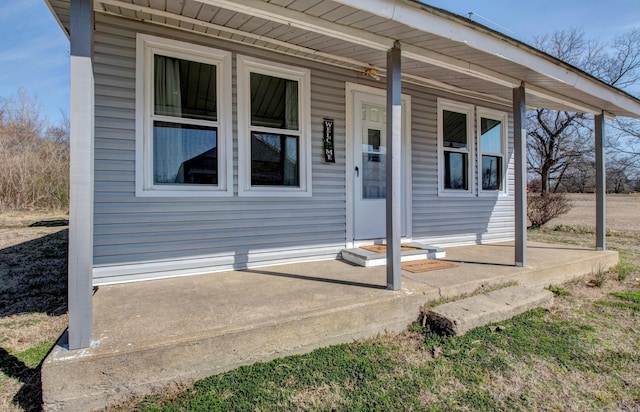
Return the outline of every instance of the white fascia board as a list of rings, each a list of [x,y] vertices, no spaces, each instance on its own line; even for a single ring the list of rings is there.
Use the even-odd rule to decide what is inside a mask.
[[[476,28],[463,25],[450,19],[421,10],[416,2],[389,0],[369,0],[365,2],[358,0],[335,0],[336,2],[392,20],[423,31],[428,32],[464,44],[481,51],[519,64],[555,80],[570,85],[576,89],[611,103],[623,109],[640,117],[640,102],[621,91],[590,78],[584,74],[558,64],[548,57],[532,53],[526,44],[518,45],[513,43],[517,40],[510,41],[497,38],[489,33],[484,33]]]

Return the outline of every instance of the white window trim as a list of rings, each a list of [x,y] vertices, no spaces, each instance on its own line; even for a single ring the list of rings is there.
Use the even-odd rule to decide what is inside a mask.
[[[437,122],[438,168],[438,196],[445,197],[469,197],[474,196],[475,190],[475,169],[474,165],[475,157],[474,132],[473,134],[474,122],[474,106],[471,104],[467,104],[439,98],[437,101]],[[444,165],[443,124],[443,110],[466,114],[467,118],[467,131],[468,143],[467,150],[463,151],[454,149],[448,149],[448,151],[467,153],[468,190],[448,189],[444,188]]]
[[[312,193],[311,122],[310,75],[309,69],[295,68],[268,61],[242,56],[237,56],[237,75],[238,147],[238,196],[269,197],[310,197]],[[251,142],[250,123],[251,119],[250,106],[250,76],[251,72],[298,81],[299,87],[299,122],[300,130],[294,134],[299,136],[299,187],[267,186],[251,186]],[[283,134],[292,132],[287,130],[282,130]]]
[[[198,45],[138,33],[136,40],[136,153],[135,161],[136,179],[136,197],[200,197],[233,196],[232,106],[232,76],[231,53]],[[215,65],[217,78],[217,102],[218,114],[217,127],[218,169],[218,185],[153,185],[153,126],[152,122],[153,98],[153,54],[157,54]],[[187,119],[186,123],[203,124],[202,122]]]
[[[494,196],[498,195],[503,196],[508,195],[507,188],[507,144],[508,114],[505,112],[482,107],[478,107],[476,112],[477,148],[477,164],[478,190],[479,196]],[[498,156],[502,156],[502,175],[501,190],[482,190],[482,155]],[[481,143],[481,119],[483,118],[498,120],[502,122],[501,135],[502,153],[482,152]]]

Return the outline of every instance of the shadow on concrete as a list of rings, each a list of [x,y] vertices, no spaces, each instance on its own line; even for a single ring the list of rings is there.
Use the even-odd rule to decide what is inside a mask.
[[[268,271],[264,270],[254,269],[245,269],[244,272],[273,276],[295,279],[309,281],[321,282],[351,286],[368,288],[379,289],[386,289],[386,285],[379,285],[367,283],[349,281],[340,279],[325,278],[302,275],[285,273]]]
[[[468,264],[486,265],[491,266],[512,267],[516,267],[516,265],[512,263],[512,264],[499,263],[495,262],[477,261],[464,260],[444,259],[437,259],[439,260],[453,263]]]

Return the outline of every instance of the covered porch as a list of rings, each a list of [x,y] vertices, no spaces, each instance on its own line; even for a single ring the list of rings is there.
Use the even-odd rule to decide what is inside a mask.
[[[348,71],[359,81],[380,81],[380,88],[386,88],[387,135],[389,139],[387,170],[386,215],[387,269],[376,270],[376,276],[387,276],[373,283],[394,292],[387,292],[374,288],[364,289],[349,284],[350,275],[340,273],[335,282],[308,282],[350,288],[358,292],[344,301],[355,302],[367,297],[365,290],[391,302],[398,296],[428,295],[443,285],[416,290],[411,275],[401,279],[400,259],[401,219],[401,91],[403,84],[421,87],[438,93],[512,107],[514,144],[513,159],[514,245],[508,249],[510,266],[514,261],[520,271],[508,266],[512,278],[523,276],[535,267],[535,258],[527,256],[526,227],[526,147],[525,112],[527,108],[541,107],[590,113],[594,115],[598,166],[597,249],[604,250],[604,166],[603,141],[605,116],[636,116],[640,114],[640,102],[581,71],[513,39],[462,18],[415,1],[395,1],[378,0],[366,3],[354,0],[272,1],[187,0],[183,2],[116,0],[47,0],[63,29],[69,34],[71,45],[71,178],[69,294],[69,348],[87,352],[108,350],[109,341],[99,339],[101,319],[121,314],[113,304],[100,305],[103,290],[120,290],[122,298],[149,284],[107,287],[93,296],[94,257],[94,169],[93,158],[96,127],[96,116],[93,48],[106,38],[94,38],[96,20],[114,16],[160,29],[186,33],[199,41],[214,40],[254,48],[256,53],[267,52]],[[351,180],[346,179],[344,203],[346,207],[345,246],[353,245],[352,220],[353,189]],[[225,285],[218,296],[230,295],[227,284],[215,275],[216,288]],[[266,286],[262,286],[248,297],[255,304]],[[141,328],[140,338],[151,339],[154,331]],[[354,166],[347,156],[344,173],[353,174]],[[457,269],[469,274],[463,276],[474,276],[467,263]],[[89,348],[92,339],[98,340],[104,349]],[[286,285],[288,297],[294,295],[295,286]],[[172,300],[194,304],[186,293],[182,299]],[[180,279],[181,287],[196,280]],[[270,276],[276,279],[293,281],[292,277]],[[266,277],[261,268],[251,275]],[[301,297],[302,311],[310,299]],[[162,314],[163,322],[170,322],[170,314]],[[476,274],[476,285],[483,277]],[[372,283],[370,274],[365,283]]]
[[[58,345],[43,364],[42,379],[45,406],[53,410],[75,410],[101,407],[136,394],[148,394],[166,385],[188,381],[256,362],[310,351],[316,348],[374,336],[380,333],[401,331],[418,318],[423,305],[441,298],[454,298],[513,283],[535,288],[541,288],[609,268],[617,262],[619,253],[530,242],[527,247],[528,265],[525,269],[513,264],[514,243],[447,248],[447,260],[457,267],[420,273],[403,272],[403,289],[395,292],[387,291],[385,266],[368,268],[359,267],[337,260],[275,266],[249,270],[98,287],[93,297],[93,339],[98,345],[72,352]]]

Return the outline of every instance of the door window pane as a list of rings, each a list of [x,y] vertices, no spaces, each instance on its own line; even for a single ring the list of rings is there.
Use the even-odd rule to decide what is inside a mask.
[[[299,169],[298,158],[299,144],[298,137],[275,134],[259,133],[253,132],[251,140],[251,184],[269,186],[275,185],[282,186],[299,186]]]
[[[217,128],[185,124],[154,121],[153,134],[153,158],[154,184],[171,184],[180,183],[203,184],[218,184],[218,176]]]
[[[446,110],[443,110],[443,131],[444,147],[447,148],[466,149],[468,144],[467,141],[467,115],[463,113],[454,112]]]
[[[154,55],[154,115],[160,115],[213,121],[217,121],[216,66],[208,64],[158,55]]]
[[[362,153],[362,160],[363,169],[362,174],[362,195],[363,199],[384,199],[386,196],[386,154],[378,154]]]
[[[481,118],[481,151],[487,153],[502,153],[502,121],[485,118]]]
[[[370,152],[385,152],[385,143],[382,139],[382,135],[381,130],[373,129],[367,129],[367,143],[363,149]]]
[[[251,101],[251,126],[267,127],[279,129],[299,130],[299,123],[298,118],[299,114],[298,89],[298,83],[297,81],[251,72],[250,77]]]
[[[461,189],[466,190],[468,189],[467,168],[467,153],[448,152],[444,152],[444,187],[447,189]]]

